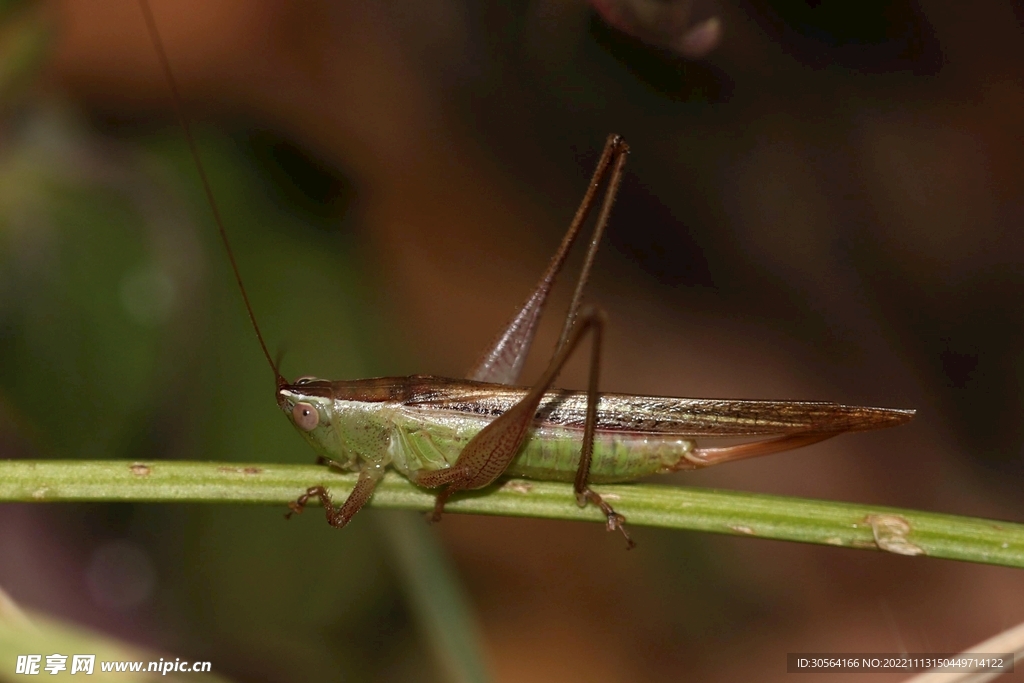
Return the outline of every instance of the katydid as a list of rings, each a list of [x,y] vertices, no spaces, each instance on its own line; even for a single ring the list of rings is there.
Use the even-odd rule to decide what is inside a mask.
[[[304,377],[289,383],[280,373],[259,328],[189,126],[183,112],[175,81],[148,4],[140,0],[181,124],[260,347],[274,374],[276,403],[318,454],[318,463],[359,475],[353,492],[338,506],[324,485],[311,486],[290,505],[291,512],[300,513],[311,498],[319,498],[331,526],[344,527],[368,501],[388,466],[420,486],[439,489],[431,519],[439,520],[447,500],[456,492],[484,488],[504,475],[572,482],[578,505],[594,504],[604,513],[609,531],[618,529],[633,547],[621,516],[589,484],[625,482],[654,474],[699,468],[812,444],[842,433],[894,426],[912,419],[913,410],[848,406],[825,402],[695,399],[598,393],[604,314],[595,308],[581,308],[582,295],[621,181],[629,148],[620,136],[610,135],[582,201],[556,253],[523,306],[463,380],[421,375],[336,381]],[[597,200],[603,184],[604,193],[591,238],[553,356],[541,378],[531,387],[516,387],[547,299],[571,249]],[[589,334],[590,354],[587,391],[552,389],[561,368]],[[768,437],[736,445],[704,448],[696,441],[705,437]]]

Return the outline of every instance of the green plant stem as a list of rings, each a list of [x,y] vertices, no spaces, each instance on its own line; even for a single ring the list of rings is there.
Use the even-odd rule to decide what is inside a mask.
[[[431,646],[441,666],[444,680],[456,683],[486,683],[491,680],[484,662],[480,634],[466,590],[453,564],[440,541],[418,514],[402,511],[392,511],[377,517],[378,525],[385,537],[410,605],[419,625],[420,632]]]
[[[884,507],[740,492],[642,484],[599,486],[600,493],[633,524],[878,550],[905,555],[922,555],[989,564],[1024,567],[1024,525],[998,521]],[[0,461],[0,502],[194,502],[287,504],[310,485],[324,483],[336,499],[344,499],[356,481],[356,475],[335,474],[320,466],[166,461],[7,461]],[[569,484],[511,479],[490,488],[453,497],[446,507],[446,512],[517,516],[604,522],[603,515],[592,506],[579,509]],[[433,494],[392,473],[380,483],[371,503],[373,507],[425,510],[433,508]]]

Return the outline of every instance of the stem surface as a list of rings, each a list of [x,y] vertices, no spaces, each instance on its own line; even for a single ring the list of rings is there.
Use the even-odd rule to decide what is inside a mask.
[[[600,485],[600,494],[633,524],[877,550],[904,555],[920,555],[1024,568],[1024,524],[860,504],[806,499],[743,492],[645,484]],[[172,461],[40,461],[0,460],[0,502],[178,502],[278,504],[284,507],[312,484],[323,483],[335,498],[343,499],[353,487],[357,474],[334,474],[321,466]],[[570,484],[513,479],[482,490],[455,495],[445,509],[449,512],[605,522],[604,515],[592,506],[578,508]],[[434,493],[417,487],[396,473],[389,473],[377,488],[370,504],[375,507],[421,510],[433,509]]]

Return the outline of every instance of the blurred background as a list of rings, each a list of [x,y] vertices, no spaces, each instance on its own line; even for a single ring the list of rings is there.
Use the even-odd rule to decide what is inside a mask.
[[[610,314],[602,389],[640,394],[822,400],[919,409],[914,423],[885,433],[850,435],[797,451],[677,476],[676,483],[900,506],[1021,521],[1024,456],[1024,239],[1024,133],[1024,7],[1018,2],[740,0],[736,3],[645,0],[340,3],[315,1],[151,0],[257,315],[272,349],[285,349],[284,374],[341,378],[418,373],[462,376],[532,287],[575,210],[608,133],[622,133],[634,151],[588,296]],[[277,412],[267,368],[245,318],[137,4],[131,0],[1,1],[0,15],[0,457],[309,462],[313,456]],[[432,529],[452,557],[479,619],[487,662],[499,680],[782,680],[787,652],[958,651],[1024,619],[1024,590],[1017,570],[794,544],[633,528],[639,548],[628,554],[600,525],[450,515]],[[213,661],[214,671],[239,680],[441,680],[370,509],[339,533],[314,513],[285,524],[281,509],[198,505],[5,505],[0,508],[0,583],[18,602],[181,657]],[[561,322],[545,324],[523,380],[539,375]],[[562,375],[565,387],[583,384],[582,362]]]

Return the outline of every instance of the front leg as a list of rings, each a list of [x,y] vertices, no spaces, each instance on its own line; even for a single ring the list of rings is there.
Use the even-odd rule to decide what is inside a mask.
[[[318,455],[315,464],[328,467],[330,469],[342,474],[350,474],[353,469],[340,462],[322,455]]]
[[[381,465],[367,465],[360,471],[359,478],[355,486],[344,503],[339,506],[335,506],[327,489],[321,485],[311,487],[295,501],[289,504],[290,512],[286,514],[286,518],[290,518],[292,514],[301,514],[311,498],[318,498],[323,505],[328,523],[332,526],[342,528],[348,524],[356,513],[366,504],[384,473],[385,467]]]

